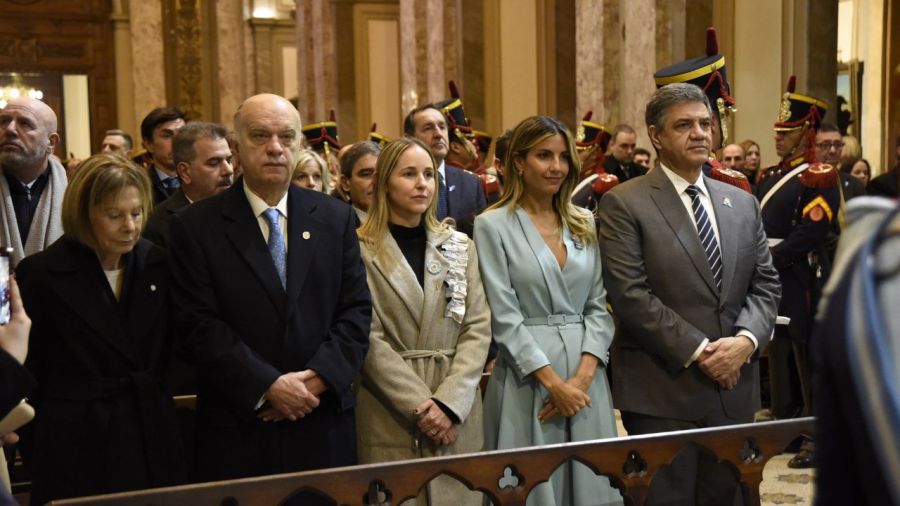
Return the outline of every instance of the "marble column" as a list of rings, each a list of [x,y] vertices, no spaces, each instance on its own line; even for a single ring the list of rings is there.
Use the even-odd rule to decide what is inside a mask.
[[[137,141],[139,130],[135,112],[132,47],[129,7],[127,0],[114,0],[112,3],[113,11],[110,17],[113,25],[113,34],[115,57],[116,94],[117,106],[117,128],[130,132]]]
[[[400,0],[401,107],[404,111],[408,111],[418,105],[441,100],[449,97],[447,82],[452,79],[456,81],[464,97],[464,84],[462,80],[461,67],[462,50],[460,0],[445,1],[437,0]]]
[[[411,110],[419,104],[418,81],[417,36],[415,28],[416,24],[416,0],[400,0],[399,17],[400,31],[400,62],[401,108],[405,111]]]
[[[621,69],[625,70],[625,75],[620,76],[620,101],[619,122],[626,123],[634,127],[637,132],[637,145],[644,147],[651,146],[645,129],[644,114],[646,105],[656,88],[652,76],[656,69],[655,28],[655,0],[626,0],[621,3],[621,19],[623,39],[622,49],[620,53]]]
[[[313,123],[326,120],[331,109],[338,110],[335,32],[336,22],[331,0],[296,0],[297,57],[298,85],[299,90],[298,105],[303,123]]]
[[[139,143],[140,133],[139,125],[143,117],[153,109],[167,104],[166,90],[162,6],[161,0],[129,0],[130,19],[140,20],[140,22],[130,23],[133,70],[132,79],[134,86],[134,114],[137,128],[133,130],[136,134],[135,141]]]
[[[575,118],[578,123],[588,110],[593,110],[593,121],[609,126],[609,111],[604,95],[604,73],[605,53],[608,48],[597,28],[603,26],[604,14],[606,7],[602,1],[590,0],[575,0],[575,49],[576,59],[575,63],[576,85]]]
[[[624,123],[633,126],[638,134],[638,144],[643,147],[650,147],[644,124],[644,109],[655,88],[652,76],[657,67],[657,0],[576,0],[576,115],[578,120],[588,110],[594,110],[593,119],[611,129],[617,124]],[[665,25],[666,38],[671,36],[671,23]]]
[[[217,120],[231,129],[233,121],[233,116],[237,108],[252,92],[247,88],[248,76],[245,65],[246,56],[244,35],[243,8],[241,0],[217,0],[215,4],[217,27],[217,58],[216,81],[222,84],[219,88],[219,116]]]

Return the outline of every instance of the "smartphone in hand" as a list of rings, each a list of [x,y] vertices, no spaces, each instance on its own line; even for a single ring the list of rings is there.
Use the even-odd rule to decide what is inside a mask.
[[[6,325],[10,320],[11,315],[10,312],[10,265],[11,255],[13,251],[12,248],[0,248],[0,325]]]

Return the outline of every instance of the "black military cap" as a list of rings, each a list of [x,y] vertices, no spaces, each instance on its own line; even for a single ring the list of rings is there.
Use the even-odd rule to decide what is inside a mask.
[[[463,137],[472,137],[472,129],[464,110],[460,95],[454,81],[452,80],[448,83],[452,98],[435,103],[434,105],[445,117],[447,121],[448,130],[452,136]]]
[[[811,96],[795,93],[796,77],[792,75],[788,80],[786,91],[782,97],[778,118],[774,125],[774,131],[788,131],[802,128],[807,125],[818,131],[827,112],[828,104]]]
[[[575,140],[577,149],[580,151],[589,149],[594,146],[598,146],[604,153],[612,136],[604,126],[591,120],[593,112],[589,110],[584,116],[577,130]]]
[[[324,152],[327,150],[339,150],[342,146],[339,141],[338,130],[335,116],[335,112],[331,109],[328,121],[311,124],[302,127],[302,132],[311,148],[319,152]]]
[[[391,141],[385,136],[377,132],[377,123],[373,123],[370,132],[368,140],[376,144],[382,148],[387,145]]]
[[[736,111],[736,101],[730,94],[730,86],[728,82],[724,55],[718,54],[718,47],[715,27],[708,27],[707,32],[707,41],[706,56],[683,61],[661,69],[654,74],[655,81],[657,88],[674,83],[686,83],[693,84],[701,88],[707,96],[711,107],[718,115],[722,131],[722,144],[726,142],[727,134],[725,120],[729,114]]]

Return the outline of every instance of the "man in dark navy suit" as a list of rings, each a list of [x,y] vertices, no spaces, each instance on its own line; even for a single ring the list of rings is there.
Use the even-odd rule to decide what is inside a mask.
[[[297,110],[281,96],[263,94],[247,98],[234,117],[243,176],[229,190],[189,206],[172,219],[170,249],[175,286],[173,293],[176,321],[187,355],[197,362],[200,372],[197,409],[197,466],[201,480],[219,480],[350,465],[356,462],[353,380],[358,376],[368,347],[372,306],[355,230],[355,215],[348,205],[327,195],[290,185],[295,159],[301,147],[301,125]],[[319,504],[317,496],[300,493],[285,504]]]
[[[446,117],[433,103],[413,109],[407,116],[404,122],[405,135],[419,139],[427,145],[439,166],[438,170],[440,182],[438,194],[439,199],[437,212],[439,220],[449,217],[456,219],[458,229],[471,237],[473,229],[474,217],[486,208],[486,200],[480,179],[474,174],[445,163],[449,148],[449,135]]]
[[[149,158],[147,168],[153,188],[154,206],[169,198],[180,186],[180,180],[176,171],[172,147],[173,138],[186,123],[187,117],[184,112],[176,108],[161,107],[153,110],[142,120],[141,127],[142,144]]]

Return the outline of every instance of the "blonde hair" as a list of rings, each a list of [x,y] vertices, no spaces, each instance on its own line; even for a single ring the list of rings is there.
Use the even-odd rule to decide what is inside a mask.
[[[307,165],[313,164],[319,167],[322,183],[322,193],[329,194],[331,190],[330,179],[331,181],[331,174],[324,159],[317,153],[310,149],[303,149],[298,155],[296,163],[292,172],[291,180],[295,180]]]
[[[853,135],[845,135],[842,139],[844,145],[840,159],[843,162],[850,160],[856,161],[862,158],[862,152],[860,143]]]
[[[146,172],[130,160],[118,154],[97,154],[82,162],[69,183],[64,196],[61,212],[61,220],[65,234],[93,249],[98,247],[91,221],[91,210],[99,206],[108,198],[117,194],[128,187],[133,187],[138,190],[142,209],[142,227],[147,221],[153,204],[151,183]]]
[[[408,150],[414,147],[418,147],[427,153],[436,174],[437,170],[437,165],[433,156],[425,144],[417,139],[408,137],[401,137],[388,144],[381,152],[376,163],[372,203],[365,221],[359,229],[358,234],[361,240],[372,246],[376,252],[380,251],[384,238],[388,232],[388,226],[390,219],[390,206],[387,196],[388,182],[399,161],[400,157]],[[424,226],[427,231],[440,233],[449,229],[450,219],[440,223],[436,217],[438,186],[436,177],[435,190],[426,210],[423,214],[422,218]]]
[[[507,206],[510,213],[514,212],[515,205],[519,204],[525,196],[525,186],[524,181],[515,164],[516,159],[524,160],[532,148],[549,137],[560,135],[564,138],[567,148],[569,170],[559,190],[553,197],[553,207],[560,219],[582,243],[591,244],[596,241],[596,229],[591,213],[571,203],[571,196],[578,183],[578,179],[581,169],[581,161],[577,153],[574,141],[568,129],[556,119],[546,116],[532,116],[524,120],[515,127],[512,133],[504,161],[505,172],[504,193],[491,209]]]

